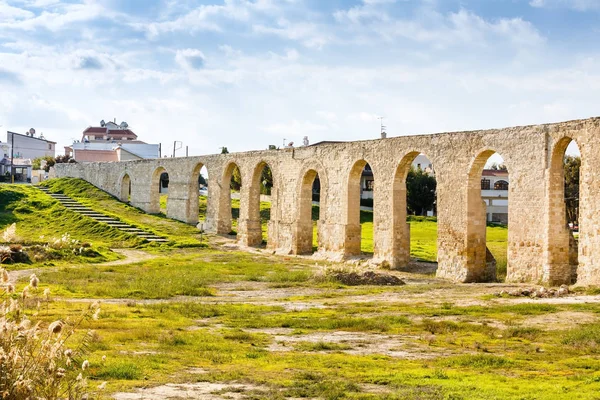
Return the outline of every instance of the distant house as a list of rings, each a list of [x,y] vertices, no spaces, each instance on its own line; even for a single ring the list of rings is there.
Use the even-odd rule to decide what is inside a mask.
[[[487,207],[487,222],[495,222],[504,224],[508,224],[508,200],[509,178],[508,171],[502,170],[484,169],[482,173],[481,184],[481,195]]]
[[[139,140],[137,135],[131,130],[125,121],[118,125],[110,120],[107,124],[102,120],[99,127],[88,127],[83,131],[81,141],[76,141],[70,146],[65,146],[65,154],[70,156],[79,162],[86,162],[121,161],[145,159],[160,158],[160,144],[149,144]]]
[[[373,199],[373,190],[375,183],[372,170],[369,164],[367,164],[364,169],[361,178],[361,199]],[[430,160],[424,155],[420,154],[414,159],[412,163],[412,168],[419,169],[431,175],[434,175],[434,171],[433,166]]]
[[[1,156],[0,161],[0,174],[1,176],[10,178],[12,164],[12,172],[15,182],[24,182],[31,181],[32,175],[32,160],[41,157],[54,157],[56,142],[51,141],[44,138],[43,133],[38,136],[33,128],[24,134],[8,131],[6,143],[0,143]]]

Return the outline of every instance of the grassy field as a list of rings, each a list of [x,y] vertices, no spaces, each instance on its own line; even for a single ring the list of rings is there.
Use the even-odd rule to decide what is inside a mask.
[[[457,285],[426,275],[392,272],[407,282],[405,286],[345,286],[327,272],[348,268],[341,265],[315,265],[314,260],[226,250],[217,248],[174,246],[144,247],[155,256],[148,260],[122,265],[91,264],[61,265],[39,270],[40,288],[30,292],[28,315],[46,324],[57,319],[74,319],[96,299],[102,300],[100,319],[86,320],[75,339],[83,337],[88,330],[89,387],[93,390],[106,380],[107,387],[97,398],[110,398],[114,392],[144,390],[135,394],[135,398],[165,398],[150,392],[165,383],[221,384],[212,395],[222,398],[257,399],[311,398],[320,399],[541,399],[597,399],[600,387],[600,304],[591,297],[580,300],[506,298],[495,294],[501,290],[510,290],[518,285]],[[95,230],[31,187],[0,186],[0,227],[16,222],[24,240],[35,243],[41,234],[54,235],[65,230],[99,246],[123,241],[116,232]],[[52,189],[65,191],[94,208],[121,215],[137,224],[144,224],[188,245],[186,238],[192,227],[159,217],[142,215],[136,210],[88,188],[92,196],[77,192],[80,182],[51,182]],[[430,219],[411,218],[411,240],[413,256],[425,259],[435,253],[436,222]],[[506,228],[488,228],[490,243],[506,243]],[[371,214],[364,213],[363,233],[367,239]],[[52,292],[48,303],[41,294],[47,287]],[[188,387],[179,397],[190,398],[193,390]],[[24,279],[16,285],[19,292],[26,284]]]
[[[94,330],[89,351],[91,387],[107,380],[109,393],[171,382],[204,382],[251,385],[251,389],[229,389],[249,399],[297,397],[339,399],[596,399],[600,384],[600,322],[600,304],[546,304],[541,301],[523,304],[490,295],[490,287],[457,286],[421,276],[402,275],[410,284],[398,287],[347,287],[315,270],[309,262],[253,254],[192,248],[171,250],[151,261],[120,267],[84,266],[40,273],[41,289],[48,287],[57,298],[39,313],[45,321],[77,315],[90,303],[81,303],[82,297],[103,298],[101,319],[86,322],[85,328]],[[557,326],[552,321],[566,313],[586,317],[580,326]],[[530,323],[545,317],[548,325]],[[145,299],[164,299],[158,303],[144,303]]]

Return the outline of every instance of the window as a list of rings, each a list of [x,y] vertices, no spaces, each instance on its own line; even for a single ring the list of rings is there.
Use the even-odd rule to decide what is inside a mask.
[[[48,145],[48,149],[51,150],[52,150],[52,144],[49,143]]]
[[[490,180],[485,178],[482,178],[481,181],[481,189],[484,190],[490,190]]]
[[[497,181],[494,185],[494,190],[508,190],[508,182],[503,180],[499,180],[501,181]]]
[[[367,180],[366,182],[366,186],[365,190],[368,191],[373,191],[374,185],[374,180]]]

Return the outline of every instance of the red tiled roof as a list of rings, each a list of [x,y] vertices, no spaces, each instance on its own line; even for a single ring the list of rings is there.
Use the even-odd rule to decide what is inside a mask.
[[[495,176],[504,177],[508,176],[508,171],[495,170],[489,169],[484,169],[482,173],[482,176]]]
[[[137,137],[137,135],[132,131],[128,129],[120,130],[122,129],[114,130],[107,130],[107,128],[103,127],[93,127],[89,126],[91,127],[86,128],[83,132],[84,135],[90,133],[98,133],[107,134],[110,132],[116,134],[128,136],[133,136]]]

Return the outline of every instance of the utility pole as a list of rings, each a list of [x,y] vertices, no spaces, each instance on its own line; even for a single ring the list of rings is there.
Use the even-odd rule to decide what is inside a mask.
[[[173,153],[172,157],[175,158],[175,156],[176,150],[181,149],[183,145],[183,142],[179,141],[174,141],[173,148]],[[178,143],[179,143],[179,147],[176,147]]]
[[[10,167],[11,183],[15,184],[14,183],[14,160],[13,162],[14,156],[14,132],[10,132],[8,131],[6,132],[11,134],[11,165]]]
[[[381,116],[383,117],[378,117],[378,118],[380,121],[380,134],[382,139],[384,139],[387,137],[387,133],[386,131],[387,127],[383,125],[383,121],[385,117]]]

